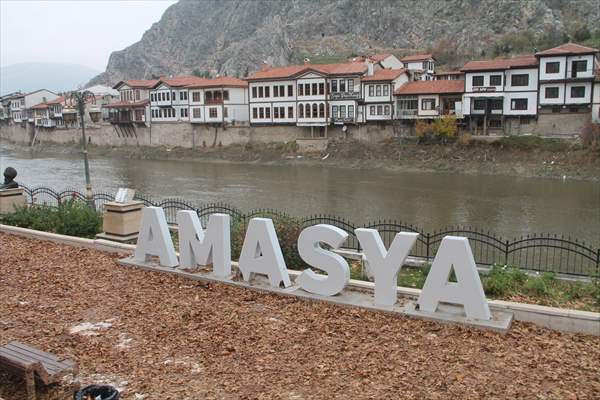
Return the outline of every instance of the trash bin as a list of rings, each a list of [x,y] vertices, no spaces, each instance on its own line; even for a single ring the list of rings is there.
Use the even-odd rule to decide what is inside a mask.
[[[113,387],[108,385],[91,385],[81,389],[74,393],[74,400],[119,400],[119,391]]]

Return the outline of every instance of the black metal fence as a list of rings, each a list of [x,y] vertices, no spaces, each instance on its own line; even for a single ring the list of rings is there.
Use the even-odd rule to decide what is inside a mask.
[[[600,276],[600,248],[593,247],[580,240],[552,234],[532,234],[511,240],[505,239],[493,233],[469,227],[448,227],[432,233],[424,231],[416,226],[391,220],[385,220],[359,225],[340,217],[329,215],[315,215],[293,219],[303,227],[319,224],[329,224],[344,230],[349,235],[344,248],[360,251],[360,245],[354,232],[355,228],[364,227],[378,230],[384,243],[389,246],[396,234],[402,231],[420,233],[410,255],[429,261],[433,259],[444,236],[459,236],[468,237],[476,263],[485,266],[496,264],[517,266],[523,269],[542,272],[546,271],[578,276]],[[169,224],[176,224],[176,213],[181,210],[192,210],[196,211],[205,227],[210,214],[221,213],[230,215],[234,221],[240,221],[245,224],[252,218],[258,216],[268,216],[274,218],[291,218],[288,214],[272,209],[256,209],[246,213],[225,203],[197,204],[181,199],[154,200],[143,196],[136,196],[136,200],[142,201],[146,206],[155,206],[163,208]],[[30,203],[50,205],[56,205],[67,199],[85,199],[84,194],[76,190],[65,190],[58,192],[46,187],[30,188],[23,186]],[[114,200],[114,194],[103,192],[95,192],[93,196],[97,209],[101,209],[103,203]]]

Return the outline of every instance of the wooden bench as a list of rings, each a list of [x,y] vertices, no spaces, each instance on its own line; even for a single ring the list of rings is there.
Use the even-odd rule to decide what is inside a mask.
[[[0,368],[6,369],[14,373],[24,375],[28,400],[36,400],[35,381],[36,377],[45,385],[56,383],[64,376],[70,373],[75,374],[77,373],[76,363],[70,360],[63,360],[51,354],[31,347],[15,341],[0,347]]]

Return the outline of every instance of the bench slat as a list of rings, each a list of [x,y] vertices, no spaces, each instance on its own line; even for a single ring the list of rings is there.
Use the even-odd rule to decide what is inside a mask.
[[[49,369],[59,370],[71,367],[66,364],[46,356],[42,355],[38,356],[38,353],[28,352],[28,351],[18,347],[6,345],[3,348],[14,353],[19,354],[25,357],[42,362],[45,368]]]
[[[34,358],[39,360],[47,364],[52,364],[58,367],[69,367],[69,364],[62,360],[58,357],[52,354],[35,349],[17,342],[11,342],[3,347],[7,348],[19,353],[24,354],[30,355]]]

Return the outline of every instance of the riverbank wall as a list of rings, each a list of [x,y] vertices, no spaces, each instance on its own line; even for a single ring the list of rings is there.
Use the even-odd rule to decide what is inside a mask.
[[[104,123],[85,126],[88,143],[100,146],[131,146],[195,148],[225,146],[234,144],[288,142],[298,141],[308,149],[320,149],[318,142],[327,142],[326,138],[319,136],[320,132],[309,127],[285,126],[236,126],[218,127],[202,125],[171,123],[155,123],[150,126],[132,126],[126,127]],[[73,144],[81,141],[81,130],[76,128],[53,129],[39,128],[18,124],[2,124],[0,128],[0,139],[8,140],[15,143],[30,145],[34,140],[36,145],[45,143],[60,144]],[[328,127],[327,138],[349,138],[369,143],[377,143],[394,136],[393,127],[388,125],[368,125],[348,128],[344,133],[340,127]]]

